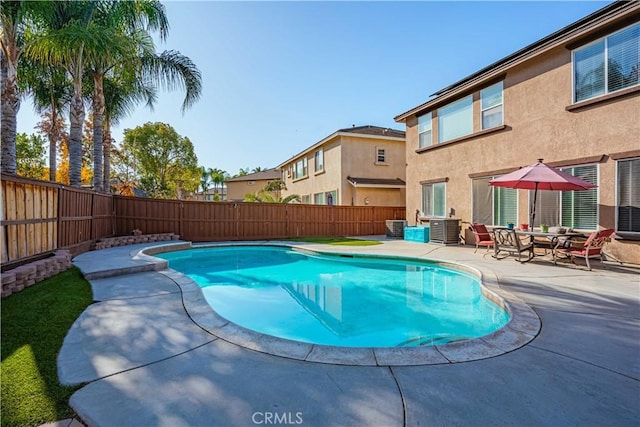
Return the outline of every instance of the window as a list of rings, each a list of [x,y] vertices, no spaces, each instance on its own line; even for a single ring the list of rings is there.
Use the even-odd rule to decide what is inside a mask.
[[[472,96],[468,96],[439,109],[437,114],[438,118],[438,141],[441,143],[473,133],[473,113]]]
[[[329,205],[336,205],[338,204],[337,195],[337,191],[333,190],[335,191],[326,192],[325,194],[326,204]]]
[[[314,196],[314,204],[319,205],[323,205],[324,203],[324,193],[315,193]]]
[[[315,172],[319,172],[324,170],[323,162],[323,150],[319,150],[315,152]]]
[[[310,195],[304,195],[302,196],[301,197],[301,203],[304,204],[310,204],[311,199]]]
[[[640,232],[640,157],[635,159],[618,161],[617,166],[617,231]]]
[[[482,129],[488,129],[503,125],[503,82],[498,83],[480,91],[481,103]]]
[[[306,157],[302,159],[298,161],[297,161],[294,167],[294,179],[299,179],[304,177],[307,176],[307,168],[308,166]]]
[[[445,217],[446,215],[445,183],[441,181],[440,183],[426,184],[422,184],[422,212],[424,216],[433,217]]]
[[[561,225],[566,227],[578,229],[595,230],[598,228],[598,187],[589,190],[573,191],[563,191],[560,198],[561,204]],[[577,167],[563,168],[562,170],[593,184],[597,184],[597,165],[586,165]]]
[[[536,200],[536,215],[533,226],[538,226],[543,223],[553,226],[558,225],[565,227],[578,229],[593,230],[598,229],[598,188],[589,190],[571,191],[539,191]],[[564,168],[561,170],[597,185],[597,165],[586,165],[575,167]],[[529,190],[529,203],[533,203],[534,192]]]
[[[609,36],[594,42],[573,52],[574,101],[578,102],[608,93],[614,92],[640,83],[639,73],[640,61],[640,24],[635,24]]]
[[[418,118],[418,124],[419,144],[419,148],[423,148],[432,145],[432,113],[428,113]]]
[[[472,180],[472,221],[478,223],[497,225],[505,225],[510,222],[516,223],[517,219],[517,190],[507,188],[490,186],[489,181],[496,177],[485,177]]]
[[[386,163],[386,150],[383,148],[376,148],[376,163]]]
[[[248,185],[253,186],[251,185],[255,185],[255,181],[248,181]]]

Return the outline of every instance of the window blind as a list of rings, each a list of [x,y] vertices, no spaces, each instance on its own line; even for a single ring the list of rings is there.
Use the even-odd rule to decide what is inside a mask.
[[[617,179],[618,197],[618,202],[617,211],[618,215],[617,230],[619,231],[640,232],[640,158],[636,159],[628,160],[618,162],[618,175]]]
[[[600,95],[605,93],[604,48],[606,41],[602,40],[589,46],[574,52],[574,75],[575,97],[576,102]]]
[[[608,91],[611,92],[635,85],[639,84],[640,46],[640,24],[637,24],[614,34],[607,38],[608,74]]]
[[[561,213],[562,226],[578,229],[594,230],[598,228],[598,207],[597,203],[598,193],[598,188],[589,190],[571,191],[562,191],[561,202],[562,200]],[[564,171],[593,184],[597,184],[597,165],[582,166],[562,169]]]

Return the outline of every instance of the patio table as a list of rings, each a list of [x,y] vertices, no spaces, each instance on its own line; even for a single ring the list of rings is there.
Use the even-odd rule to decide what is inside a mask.
[[[530,236],[530,241],[534,246],[534,248],[538,247],[538,248],[542,247],[546,249],[550,248],[554,264],[556,264],[556,250],[560,245],[561,241],[560,238],[564,237],[568,238],[575,237],[584,237],[584,233],[574,232],[566,232],[564,233],[552,232],[532,231],[520,230],[516,230],[516,234],[526,236]],[[549,243],[542,245],[539,242],[536,246],[536,237],[542,237],[548,239]]]

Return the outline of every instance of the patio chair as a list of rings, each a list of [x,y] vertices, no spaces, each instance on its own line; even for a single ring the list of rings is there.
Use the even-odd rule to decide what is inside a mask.
[[[592,232],[587,239],[576,247],[572,245],[576,243],[573,239],[571,242],[573,244],[569,247],[563,248],[558,248],[556,252],[560,255],[563,255],[570,258],[571,262],[575,264],[575,257],[585,258],[588,270],[591,271],[591,268],[589,260],[591,258],[599,257],[602,263],[602,250],[605,244],[611,240],[611,236],[615,233],[613,229],[604,229],[598,231]]]
[[[517,235],[515,230],[511,229],[497,229],[493,231],[494,237],[494,253],[493,257],[499,260],[504,258],[509,255],[514,254],[518,256],[517,262],[523,263],[531,260],[534,256],[534,246],[532,242],[525,242]],[[504,257],[500,258],[499,255],[502,251],[508,254]],[[522,260],[523,253],[526,253],[526,259]]]
[[[480,246],[486,246],[488,251],[490,247],[494,247],[494,241],[484,224],[476,223],[471,223],[471,229],[474,235],[475,239],[475,248],[474,252],[475,254]]]

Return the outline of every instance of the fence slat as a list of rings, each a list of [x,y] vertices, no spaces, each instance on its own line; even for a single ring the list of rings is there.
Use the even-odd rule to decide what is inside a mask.
[[[385,234],[385,220],[405,218],[405,207],[333,206],[231,202],[214,202],[162,200],[109,195],[47,182],[27,179],[2,174],[1,186],[2,206],[2,227],[0,235],[3,264],[48,252],[60,247],[86,246],[97,239],[113,236],[130,235],[134,229],[140,229],[144,234],[179,233],[184,240],[197,241],[283,239],[297,237],[334,237]]]

